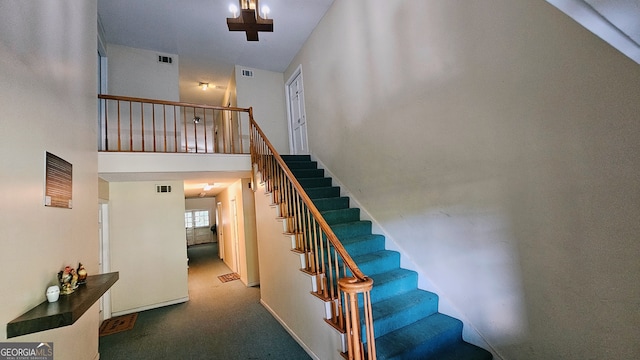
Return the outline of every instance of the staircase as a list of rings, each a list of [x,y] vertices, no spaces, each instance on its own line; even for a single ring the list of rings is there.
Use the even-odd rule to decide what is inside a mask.
[[[317,163],[311,160],[309,155],[283,155],[282,157],[348,252],[361,270],[375,281],[371,293],[377,360],[394,359],[477,360],[493,359],[490,352],[462,340],[462,321],[438,312],[438,296],[433,293],[418,289],[417,273],[400,267],[400,254],[394,251],[385,250],[385,238],[381,235],[372,234],[372,225],[370,221],[360,220],[360,209],[350,208],[348,198],[340,196],[340,188],[332,185],[332,179],[324,176],[324,170],[317,168]]]

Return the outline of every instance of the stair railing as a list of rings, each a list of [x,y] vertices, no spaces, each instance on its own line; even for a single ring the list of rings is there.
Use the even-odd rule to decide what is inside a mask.
[[[214,106],[171,101],[99,94],[100,131],[99,151],[138,152],[215,153],[236,154],[245,154],[249,152],[247,141],[242,141],[248,134],[248,117],[249,109],[245,108]]]
[[[280,215],[286,222],[287,233],[295,237],[295,247],[293,251],[304,255],[304,272],[315,276],[316,286],[312,294],[330,303],[330,317],[324,320],[338,330],[346,334],[347,350],[346,357],[351,360],[369,359],[374,360],[376,356],[370,293],[373,286],[373,280],[362,273],[284,161],[253,119],[252,108],[249,109],[251,159],[260,174],[267,192],[271,193],[274,204],[278,206]],[[360,334],[362,321],[364,320],[364,334]],[[362,320],[359,299],[363,301],[362,312]],[[363,344],[366,340],[366,352]]]

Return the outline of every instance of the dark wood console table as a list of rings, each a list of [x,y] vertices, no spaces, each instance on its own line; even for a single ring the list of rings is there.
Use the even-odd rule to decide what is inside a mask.
[[[7,338],[9,338],[70,325],[74,323],[119,279],[119,272],[112,272],[104,274],[88,276],[85,284],[78,287],[72,294],[66,295],[60,295],[59,300],[53,303],[45,301],[7,324]]]

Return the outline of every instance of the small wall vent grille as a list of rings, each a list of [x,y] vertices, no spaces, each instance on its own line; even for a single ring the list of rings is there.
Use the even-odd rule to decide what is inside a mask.
[[[247,77],[253,77],[253,71],[251,70],[246,69],[242,69],[242,76]]]
[[[171,193],[171,186],[169,185],[156,185],[156,192],[159,193]]]
[[[172,57],[162,55],[158,55],[158,62],[163,63],[172,64]]]

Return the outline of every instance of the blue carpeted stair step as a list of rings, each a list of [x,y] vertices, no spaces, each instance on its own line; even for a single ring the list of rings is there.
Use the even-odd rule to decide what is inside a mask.
[[[352,222],[360,220],[360,208],[347,208],[345,209],[340,209],[324,211],[320,212],[329,225]]]
[[[349,197],[339,197],[337,198],[331,198],[313,199],[314,204],[319,211],[323,211],[340,209],[349,208]]]
[[[400,328],[414,323],[416,319],[420,319],[435,314],[438,310],[438,296],[432,292],[416,289],[382,301],[372,304],[372,312],[374,320],[374,333],[376,337],[380,337]],[[365,334],[364,324],[360,332]],[[364,316],[361,312],[361,318]]]
[[[372,225],[370,221],[362,220],[352,222],[336,224],[331,226],[331,228],[334,233],[341,241],[349,237],[371,234]]]
[[[291,169],[292,172],[297,179],[304,178],[320,178],[324,177],[324,170],[322,169]]]
[[[431,360],[441,359],[435,355],[443,349],[462,342],[461,336],[462,328],[462,322],[456,319],[440,313],[436,313],[382,336],[376,336],[376,341],[377,359],[382,360],[418,359]],[[472,359],[460,358],[460,360],[470,360]]]
[[[458,342],[437,353],[431,358],[439,360],[489,360],[493,359],[492,354],[488,351],[484,349],[466,342]]]
[[[329,198],[340,197],[340,187],[318,187],[314,188],[305,189],[305,191],[311,199]]]
[[[332,186],[332,179],[329,177],[319,177],[317,178],[301,178],[297,179],[298,181],[302,186],[305,190],[318,187],[328,187]]]
[[[362,272],[368,276],[372,277],[376,274],[387,272],[399,268],[400,264],[400,255],[397,251],[382,250],[381,251],[373,252],[357,256],[352,256],[352,258]],[[348,276],[351,276],[350,272],[348,272]]]
[[[310,155],[281,155],[282,159],[287,163],[293,161],[311,161]]]
[[[350,255],[350,256],[354,257],[368,253],[383,250],[385,249],[385,240],[384,236],[375,234],[368,234],[365,235],[350,237],[341,241],[344,247]]]
[[[298,169],[317,169],[317,162],[313,161],[287,161],[286,163],[290,170]]]
[[[413,271],[401,268],[400,268],[383,273],[372,275],[371,277],[374,281],[374,285],[371,294],[371,299],[372,303],[390,298],[397,295],[413,290],[417,288],[417,273]]]

